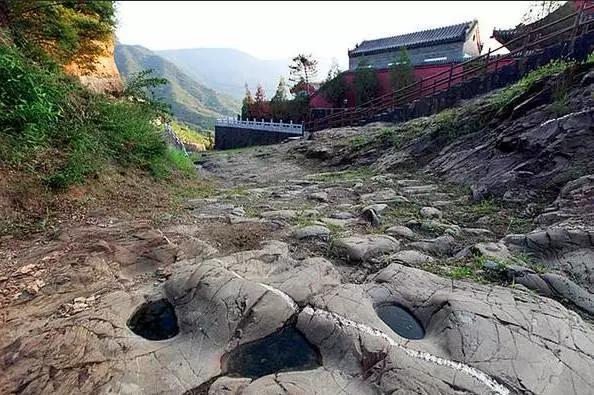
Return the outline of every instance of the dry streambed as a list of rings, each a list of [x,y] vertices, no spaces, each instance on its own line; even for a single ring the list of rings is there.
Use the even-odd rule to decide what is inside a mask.
[[[574,263],[592,256],[592,234],[588,227],[559,223],[526,233],[538,224],[493,202],[471,206],[464,191],[419,174],[374,174],[358,168],[336,173],[305,168],[289,144],[230,153],[215,153],[201,160],[200,172],[218,180],[219,188],[214,196],[184,202],[188,215],[158,229],[144,223],[122,223],[115,219],[92,226],[65,230],[63,235],[44,245],[29,246],[23,254],[12,256],[14,291],[4,298],[0,392],[43,393],[99,392],[132,393],[387,393],[398,391],[436,393],[593,393],[594,330],[588,318],[593,306],[589,279],[568,277],[589,266]],[[17,284],[44,284],[28,291]],[[569,204],[559,204],[558,213],[568,213]],[[588,188],[588,181],[574,188]],[[562,199],[571,199],[571,190]]]

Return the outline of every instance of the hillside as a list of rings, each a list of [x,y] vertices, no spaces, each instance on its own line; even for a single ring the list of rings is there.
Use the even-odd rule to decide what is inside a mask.
[[[195,81],[192,77],[180,70],[177,66],[153,52],[141,46],[117,45],[115,49],[115,60],[119,71],[124,79],[137,72],[147,69],[154,69],[153,75],[166,78],[170,83],[154,90],[155,94],[171,106],[173,114],[179,119],[193,126],[203,128],[212,128],[215,119],[222,116],[233,116],[238,113],[240,105],[238,101],[228,96],[221,94]]]
[[[274,94],[280,76],[288,75],[288,60],[262,60],[236,49],[214,48],[194,48],[192,49],[182,49],[155,51],[155,52],[172,62],[197,81],[217,91],[225,93],[239,99],[243,98],[245,91],[244,86],[246,82],[254,92],[257,84],[261,83],[269,97]]]

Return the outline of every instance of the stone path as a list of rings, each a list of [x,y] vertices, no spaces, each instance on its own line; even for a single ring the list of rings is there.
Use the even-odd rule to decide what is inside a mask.
[[[589,318],[591,282],[587,278],[574,282],[564,276],[572,272],[566,256],[591,253],[593,238],[588,228],[504,236],[496,219],[499,213],[481,208],[482,221],[461,218],[478,210],[467,201],[465,192],[420,174],[375,174],[360,168],[332,172],[301,156],[296,149],[305,142],[206,155],[199,162],[199,175],[216,180],[217,192],[208,197],[183,202],[189,215],[157,230],[145,222],[123,223],[115,219],[64,230],[56,239],[5,257],[14,270],[4,281],[0,360],[0,393],[179,393],[235,394],[370,393],[582,394],[594,392],[594,328]],[[253,345],[244,361],[279,357],[277,371],[262,376],[240,377],[231,371],[230,355],[241,355],[244,346]],[[393,327],[379,318],[376,308],[388,305],[401,307],[393,321],[419,323],[423,338],[409,338],[407,327]],[[535,246],[545,251],[561,251],[547,270],[523,266],[520,258]],[[131,316],[159,339],[147,340],[130,329]],[[255,344],[266,340],[283,351],[269,356]],[[293,337],[277,338],[280,328],[294,328]],[[299,354],[305,341],[313,349],[309,356]],[[590,270],[587,263],[574,270]]]

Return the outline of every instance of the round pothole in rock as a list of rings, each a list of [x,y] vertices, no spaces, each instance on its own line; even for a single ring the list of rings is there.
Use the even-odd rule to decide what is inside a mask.
[[[171,338],[175,336],[179,333],[179,329],[174,307],[165,299],[146,303],[136,310],[128,322],[128,327],[136,334],[148,340],[163,340]]]
[[[256,378],[283,371],[309,370],[321,366],[321,357],[319,353],[294,326],[288,326],[264,338],[240,346],[224,355],[222,359],[223,371],[228,375],[235,375],[252,378]]]
[[[379,317],[395,332],[401,336],[408,339],[423,339],[425,332],[422,326],[412,314],[400,306],[391,304],[386,304],[376,307],[376,311]]]

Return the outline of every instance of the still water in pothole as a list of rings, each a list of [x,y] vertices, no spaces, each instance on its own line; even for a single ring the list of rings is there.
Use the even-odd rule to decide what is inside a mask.
[[[166,300],[160,300],[149,302],[142,305],[132,316],[128,322],[129,328],[136,334],[149,340],[163,340],[171,338],[179,333],[179,329],[174,307]]]
[[[376,311],[379,317],[395,332],[401,336],[408,339],[422,339],[424,336],[424,329],[414,316],[406,310],[397,305],[387,304],[376,307]]]
[[[264,338],[240,346],[225,355],[222,360],[225,373],[229,375],[238,375],[243,377],[256,378],[282,371],[307,370],[317,368],[321,363],[321,357],[318,352],[294,326],[289,326]]]

